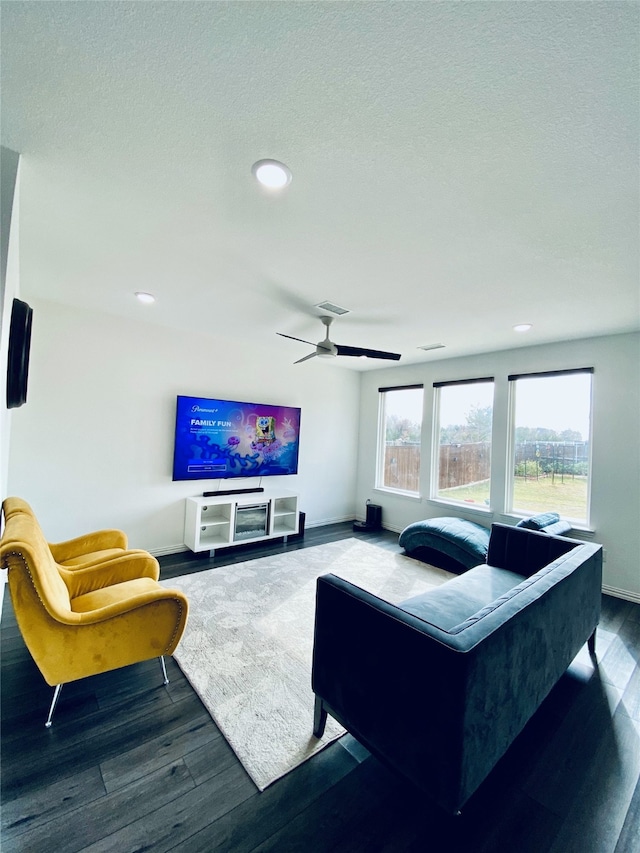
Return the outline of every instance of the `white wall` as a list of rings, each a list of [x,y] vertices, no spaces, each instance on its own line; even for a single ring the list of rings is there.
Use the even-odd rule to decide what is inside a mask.
[[[504,423],[508,373],[590,366],[595,367],[592,479],[592,538],[606,546],[605,589],[640,601],[640,405],[639,394],[640,334],[611,336],[363,373],[359,374],[314,360],[302,365],[264,363],[260,347],[237,349],[217,336],[195,336],[43,302],[35,302],[28,403],[13,411],[7,494],[21,495],[33,505],[49,538],[54,541],[109,525],[127,530],[132,547],[142,547],[159,554],[182,549],[183,497],[199,493],[212,484],[176,483],[171,482],[172,441],[176,394],[181,393],[302,406],[300,474],[273,481],[298,492],[310,526],[363,516],[367,498],[383,506],[383,526],[395,531],[420,518],[459,513],[432,501],[390,495],[374,489],[379,386],[424,382],[426,421],[432,420],[432,382],[491,375],[496,379],[496,424]],[[431,449],[423,447],[422,494],[428,494]],[[509,519],[491,512],[480,518],[470,510],[463,515],[486,524]],[[505,463],[494,453],[493,476],[504,479]]]
[[[0,152],[1,196],[0,214],[1,246],[0,317],[0,392],[2,399],[0,410],[0,495],[4,495],[7,479],[11,422],[11,412],[6,407],[6,388],[9,334],[13,298],[20,296],[19,279],[18,251],[19,231],[19,154],[1,146]]]
[[[591,538],[605,547],[604,586],[611,593],[640,602],[640,334],[628,334],[539,346],[371,372],[364,374],[361,382],[360,443],[356,504],[358,515],[363,518],[366,499],[383,506],[383,526],[399,532],[409,523],[423,518],[447,515],[461,516],[488,526],[492,521],[507,522],[514,521],[499,513],[463,511],[433,501],[389,494],[375,489],[375,477],[379,387],[418,383],[425,383],[425,424],[421,466],[421,493],[428,496],[431,470],[430,426],[433,418],[433,382],[494,375],[496,382],[494,448],[505,445],[505,430],[508,401],[507,374],[593,366],[593,415],[591,533],[577,532],[575,538]],[[506,460],[494,451],[492,462],[492,481],[502,492],[506,474]]]
[[[206,337],[166,330],[144,322],[137,323],[46,302],[32,301],[34,311],[28,403],[13,412],[8,493],[25,498],[32,505],[48,538],[53,542],[103,527],[120,527],[128,533],[131,547],[145,548],[157,554],[183,549],[184,498],[215,487],[215,481],[175,484],[171,479],[176,395],[181,394],[300,406],[302,411],[299,475],[263,480],[263,485],[278,485],[297,492],[309,526],[354,518],[360,375],[317,360],[294,366],[286,356],[281,363],[266,361],[259,345],[241,348],[215,334]]]

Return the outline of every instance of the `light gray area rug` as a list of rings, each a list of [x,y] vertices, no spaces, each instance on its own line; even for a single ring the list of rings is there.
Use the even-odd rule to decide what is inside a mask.
[[[191,602],[187,628],[173,656],[260,791],[344,734],[344,729],[329,717],[324,737],[319,740],[312,736],[314,698],[311,683],[316,577],[331,572],[395,603],[441,584],[453,575],[402,555],[354,538],[203,571],[162,582],[165,587],[181,589]]]

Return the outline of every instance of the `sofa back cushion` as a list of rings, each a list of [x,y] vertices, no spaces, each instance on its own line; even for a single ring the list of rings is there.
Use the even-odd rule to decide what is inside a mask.
[[[558,537],[541,532],[532,531],[525,528],[499,524],[492,524],[487,557],[487,563],[492,566],[507,569],[528,578],[581,543],[571,539]]]

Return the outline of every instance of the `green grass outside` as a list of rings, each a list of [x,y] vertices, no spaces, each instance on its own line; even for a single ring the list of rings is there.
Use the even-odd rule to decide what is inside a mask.
[[[573,477],[565,475],[564,481],[557,475],[554,479],[550,476],[535,480],[516,477],[514,487],[514,510],[533,514],[548,511],[557,511],[562,517],[586,520],[587,498],[587,477]],[[440,491],[439,496],[445,499],[474,503],[486,506],[488,483],[487,481],[471,485],[457,487]]]

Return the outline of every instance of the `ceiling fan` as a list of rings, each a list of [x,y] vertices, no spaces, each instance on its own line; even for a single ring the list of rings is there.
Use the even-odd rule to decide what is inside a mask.
[[[335,318],[328,316],[319,316],[320,320],[326,328],[326,335],[324,340],[314,344],[311,342],[278,332],[277,334],[286,338],[305,343],[316,347],[315,351],[296,361],[295,364],[302,362],[314,357],[331,358],[338,356],[344,356],[361,357],[392,360],[397,361],[401,358],[400,354],[386,352],[358,347],[347,346],[333,343],[329,338],[329,328]]]

